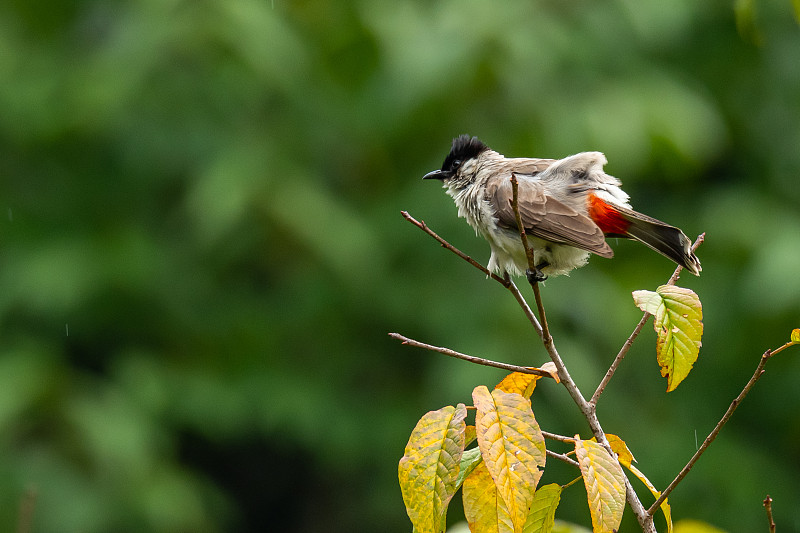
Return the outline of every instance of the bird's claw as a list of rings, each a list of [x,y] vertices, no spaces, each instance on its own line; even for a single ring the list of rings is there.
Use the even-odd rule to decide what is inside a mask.
[[[543,273],[539,268],[533,270],[529,269],[526,270],[526,274],[528,281],[532,284],[545,281],[548,276]]]

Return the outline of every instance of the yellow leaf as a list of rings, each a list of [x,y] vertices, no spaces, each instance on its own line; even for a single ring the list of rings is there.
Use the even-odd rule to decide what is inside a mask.
[[[626,499],[625,476],[619,463],[609,453],[606,449],[599,444],[590,440],[582,441],[576,434],[575,441],[575,447],[576,455],[587,492],[594,533],[613,533],[617,531],[621,522]]]
[[[619,463],[627,468],[642,481],[656,498],[656,499],[662,495],[642,472],[632,464],[635,460],[626,443],[618,436],[611,434],[606,434],[607,439],[613,452],[617,454]],[[666,500],[660,506],[667,522],[667,533],[673,533],[673,526],[671,518],[671,508]],[[596,442],[596,438],[592,438],[592,442]]]
[[[417,533],[439,533],[445,530],[445,518],[448,505],[457,489],[456,482],[465,443],[465,428],[466,408],[462,403],[455,407],[449,406],[425,414],[420,420],[413,431],[400,461],[398,474],[403,498],[408,515]]]
[[[656,498],[659,498],[661,494],[643,473],[636,468],[632,463],[636,461],[626,444],[618,435],[606,434],[607,439],[613,452],[617,454],[619,463],[627,468],[642,481]],[[660,506],[667,522],[667,533],[673,533],[673,526],[671,518],[671,508],[666,500]],[[596,442],[596,438],[592,438],[592,442]]]
[[[484,385],[474,388],[473,397],[476,409],[476,427],[478,444],[485,464],[498,490],[499,496],[506,504],[513,526],[514,533],[520,533],[526,521],[536,487],[545,464],[546,457],[544,439],[538,424],[535,419],[528,400],[519,394],[495,390],[490,393]]]
[[[791,333],[791,338],[790,338],[793,343],[800,343],[800,329],[794,329]]]
[[[702,318],[702,306],[696,294],[691,290],[670,285],[661,285],[655,292],[645,291],[634,291],[633,295],[635,303],[641,310],[654,315],[654,328],[657,334],[657,360],[661,368],[661,374],[668,379],[667,392],[674,390],[689,373],[698,356],[703,329]]]
[[[562,487],[556,483],[546,485],[537,489],[534,498],[528,518],[522,533],[551,533],[554,523],[555,512],[559,504]]]
[[[476,431],[474,425],[467,425],[465,432],[465,447],[472,443],[476,438]]]
[[[541,376],[518,372],[513,372],[505,377],[501,382],[496,385],[495,389],[507,392],[514,392],[520,394],[526,398],[530,398],[535,388],[537,380],[541,378]]]
[[[623,466],[630,467],[632,463],[636,461],[626,444],[621,438],[613,434],[605,434],[606,438],[613,452],[618,455],[618,460]],[[597,440],[594,436],[590,441],[597,442]]]
[[[472,532],[491,533],[513,533],[513,525],[506,504],[500,496],[485,463],[480,462],[464,481],[462,493],[465,517]]]
[[[680,520],[675,526],[674,533],[726,533],[724,531],[704,522],[693,520]]]

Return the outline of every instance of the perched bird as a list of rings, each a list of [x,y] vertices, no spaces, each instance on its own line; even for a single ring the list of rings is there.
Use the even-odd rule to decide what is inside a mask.
[[[475,137],[463,135],[453,139],[452,147],[441,168],[425,175],[423,179],[438,179],[455,202],[459,216],[465,218],[472,227],[489,242],[491,249],[489,269],[499,274],[521,275],[524,271],[532,281],[541,281],[550,276],[565,274],[587,263],[590,252],[607,259],[615,255],[605,238],[625,238],[637,240],[698,276],[701,269],[700,262],[691,249],[691,241],[680,229],[632,210],[628,202],[629,196],[620,188],[621,182],[602,170],[607,161],[602,152],[584,152],[561,159],[507,158],[491,149]],[[512,174],[518,180],[518,209],[534,255],[536,270],[529,271],[526,254],[521,241],[512,204]]]

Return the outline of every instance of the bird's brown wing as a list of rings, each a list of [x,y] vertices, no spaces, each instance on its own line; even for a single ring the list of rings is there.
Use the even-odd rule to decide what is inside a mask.
[[[540,183],[522,178],[518,178],[518,202],[521,220],[526,233],[552,242],[567,244],[609,258],[613,256],[613,251],[606,242],[602,230],[587,216],[583,215],[561,202],[544,194]],[[501,226],[517,229],[516,219],[511,202],[513,195],[509,174],[496,176],[488,181],[486,191],[486,198],[496,212]]]

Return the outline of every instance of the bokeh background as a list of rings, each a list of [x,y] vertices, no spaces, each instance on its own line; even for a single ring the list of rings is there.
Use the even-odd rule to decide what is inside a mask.
[[[670,395],[655,363],[654,334],[648,326],[603,397],[598,411],[607,431],[623,436],[653,483],[663,488],[682,467],[742,387],[765,349],[783,344],[800,322],[800,29],[791,1],[540,0],[419,2],[242,0],[8,1],[0,5],[0,527],[12,531],[23,506],[35,532],[187,531],[409,532],[396,476],[397,463],[416,420],[428,410],[469,400],[473,386],[498,382],[502,373],[400,345],[386,336],[390,330],[473,354],[518,364],[544,363],[545,353],[510,295],[400,218],[403,208],[484,263],[490,254],[435,183],[421,181],[422,174],[440,166],[453,136],[469,132],[508,156],[560,157],[583,150],[603,150],[639,210],[681,226],[692,237],[706,231],[702,277],[684,276],[679,283],[696,291],[704,303],[705,331],[701,355],[690,377]],[[771,494],[780,532],[800,531],[800,349],[778,356],[714,445],[671,497],[675,519],[697,518],[731,531],[766,531],[762,499]],[[615,260],[592,259],[586,268],[546,283],[544,296],[558,348],[585,393],[590,393],[640,316],[629,293],[659,286],[674,269],[667,260],[634,243],[617,242]],[[534,398],[534,410],[543,428],[569,435],[589,432],[561,387],[543,382]],[[564,494],[559,517],[588,526],[585,492],[576,484]],[[543,481],[568,482],[577,472],[556,464]],[[449,518],[460,519],[456,499]]]

